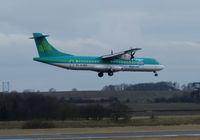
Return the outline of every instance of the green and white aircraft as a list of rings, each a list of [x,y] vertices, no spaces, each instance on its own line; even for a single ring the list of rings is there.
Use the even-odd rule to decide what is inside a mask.
[[[50,44],[48,42],[45,38],[49,36],[48,35],[44,35],[40,33],[33,33],[33,37],[29,38],[35,40],[36,45],[39,56],[39,57],[33,59],[33,60],[48,64],[59,67],[67,69],[76,70],[88,70],[98,72],[98,77],[103,77],[103,73],[108,73],[109,76],[112,76],[114,72],[125,71],[135,71],[152,72],[157,76],[158,76],[157,71],[164,69],[164,66],[159,63],[155,59],[151,58],[135,58],[134,55],[137,50],[141,50],[141,48],[136,48],[117,53],[113,53],[111,50],[111,54],[101,56],[97,57],[89,56],[77,56],[61,52],[56,49]]]

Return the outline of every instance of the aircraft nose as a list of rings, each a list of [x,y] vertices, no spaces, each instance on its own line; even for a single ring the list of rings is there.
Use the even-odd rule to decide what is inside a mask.
[[[165,66],[164,65],[160,65],[159,68],[161,70],[165,68]]]
[[[165,67],[164,65],[157,65],[156,68],[157,71],[163,70]]]

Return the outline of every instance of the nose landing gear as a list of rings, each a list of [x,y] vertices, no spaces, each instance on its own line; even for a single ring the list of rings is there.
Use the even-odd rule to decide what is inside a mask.
[[[158,76],[158,74],[155,70],[154,72],[154,75],[157,76]]]

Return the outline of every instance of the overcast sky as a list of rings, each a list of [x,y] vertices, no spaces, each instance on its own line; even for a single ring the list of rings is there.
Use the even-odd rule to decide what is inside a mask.
[[[73,88],[80,90],[88,90],[100,89],[105,85],[126,83],[131,84],[145,82],[172,81],[181,83],[182,84],[195,81],[200,81],[200,14],[200,0],[169,0],[165,1],[157,0],[62,0],[56,1],[42,0],[0,0],[0,67],[0,81],[10,81],[10,86],[11,90],[23,91],[25,89],[33,89],[45,91],[51,88],[58,90],[70,90]],[[154,77],[154,73],[132,72],[119,72],[110,77],[106,75],[100,79],[95,72],[85,71],[72,71],[36,62],[31,59],[38,56],[34,41],[27,39],[35,32],[41,32],[46,34],[50,34],[48,41],[59,50],[76,55],[90,56],[101,56],[110,53],[111,48],[116,52],[135,47],[141,47],[143,50],[136,52],[136,57],[151,57],[155,58],[167,68],[160,72],[158,77]]]

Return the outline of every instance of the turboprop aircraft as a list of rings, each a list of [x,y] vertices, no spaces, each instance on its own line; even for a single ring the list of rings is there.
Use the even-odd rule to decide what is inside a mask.
[[[40,57],[34,58],[33,59],[33,60],[48,64],[59,67],[72,70],[88,70],[97,72],[99,77],[103,77],[104,73],[106,73],[110,76],[112,76],[114,72],[125,71],[135,71],[152,72],[157,76],[158,76],[157,71],[164,69],[164,66],[159,63],[156,59],[152,58],[135,58],[134,56],[136,51],[141,50],[141,48],[132,48],[128,50],[116,53],[111,52],[110,54],[96,57],[92,56],[77,56],[61,52],[56,49],[50,44],[48,42],[46,38],[49,35],[44,35],[41,33],[33,33],[33,37],[29,38],[35,40],[35,42],[39,56]]]

